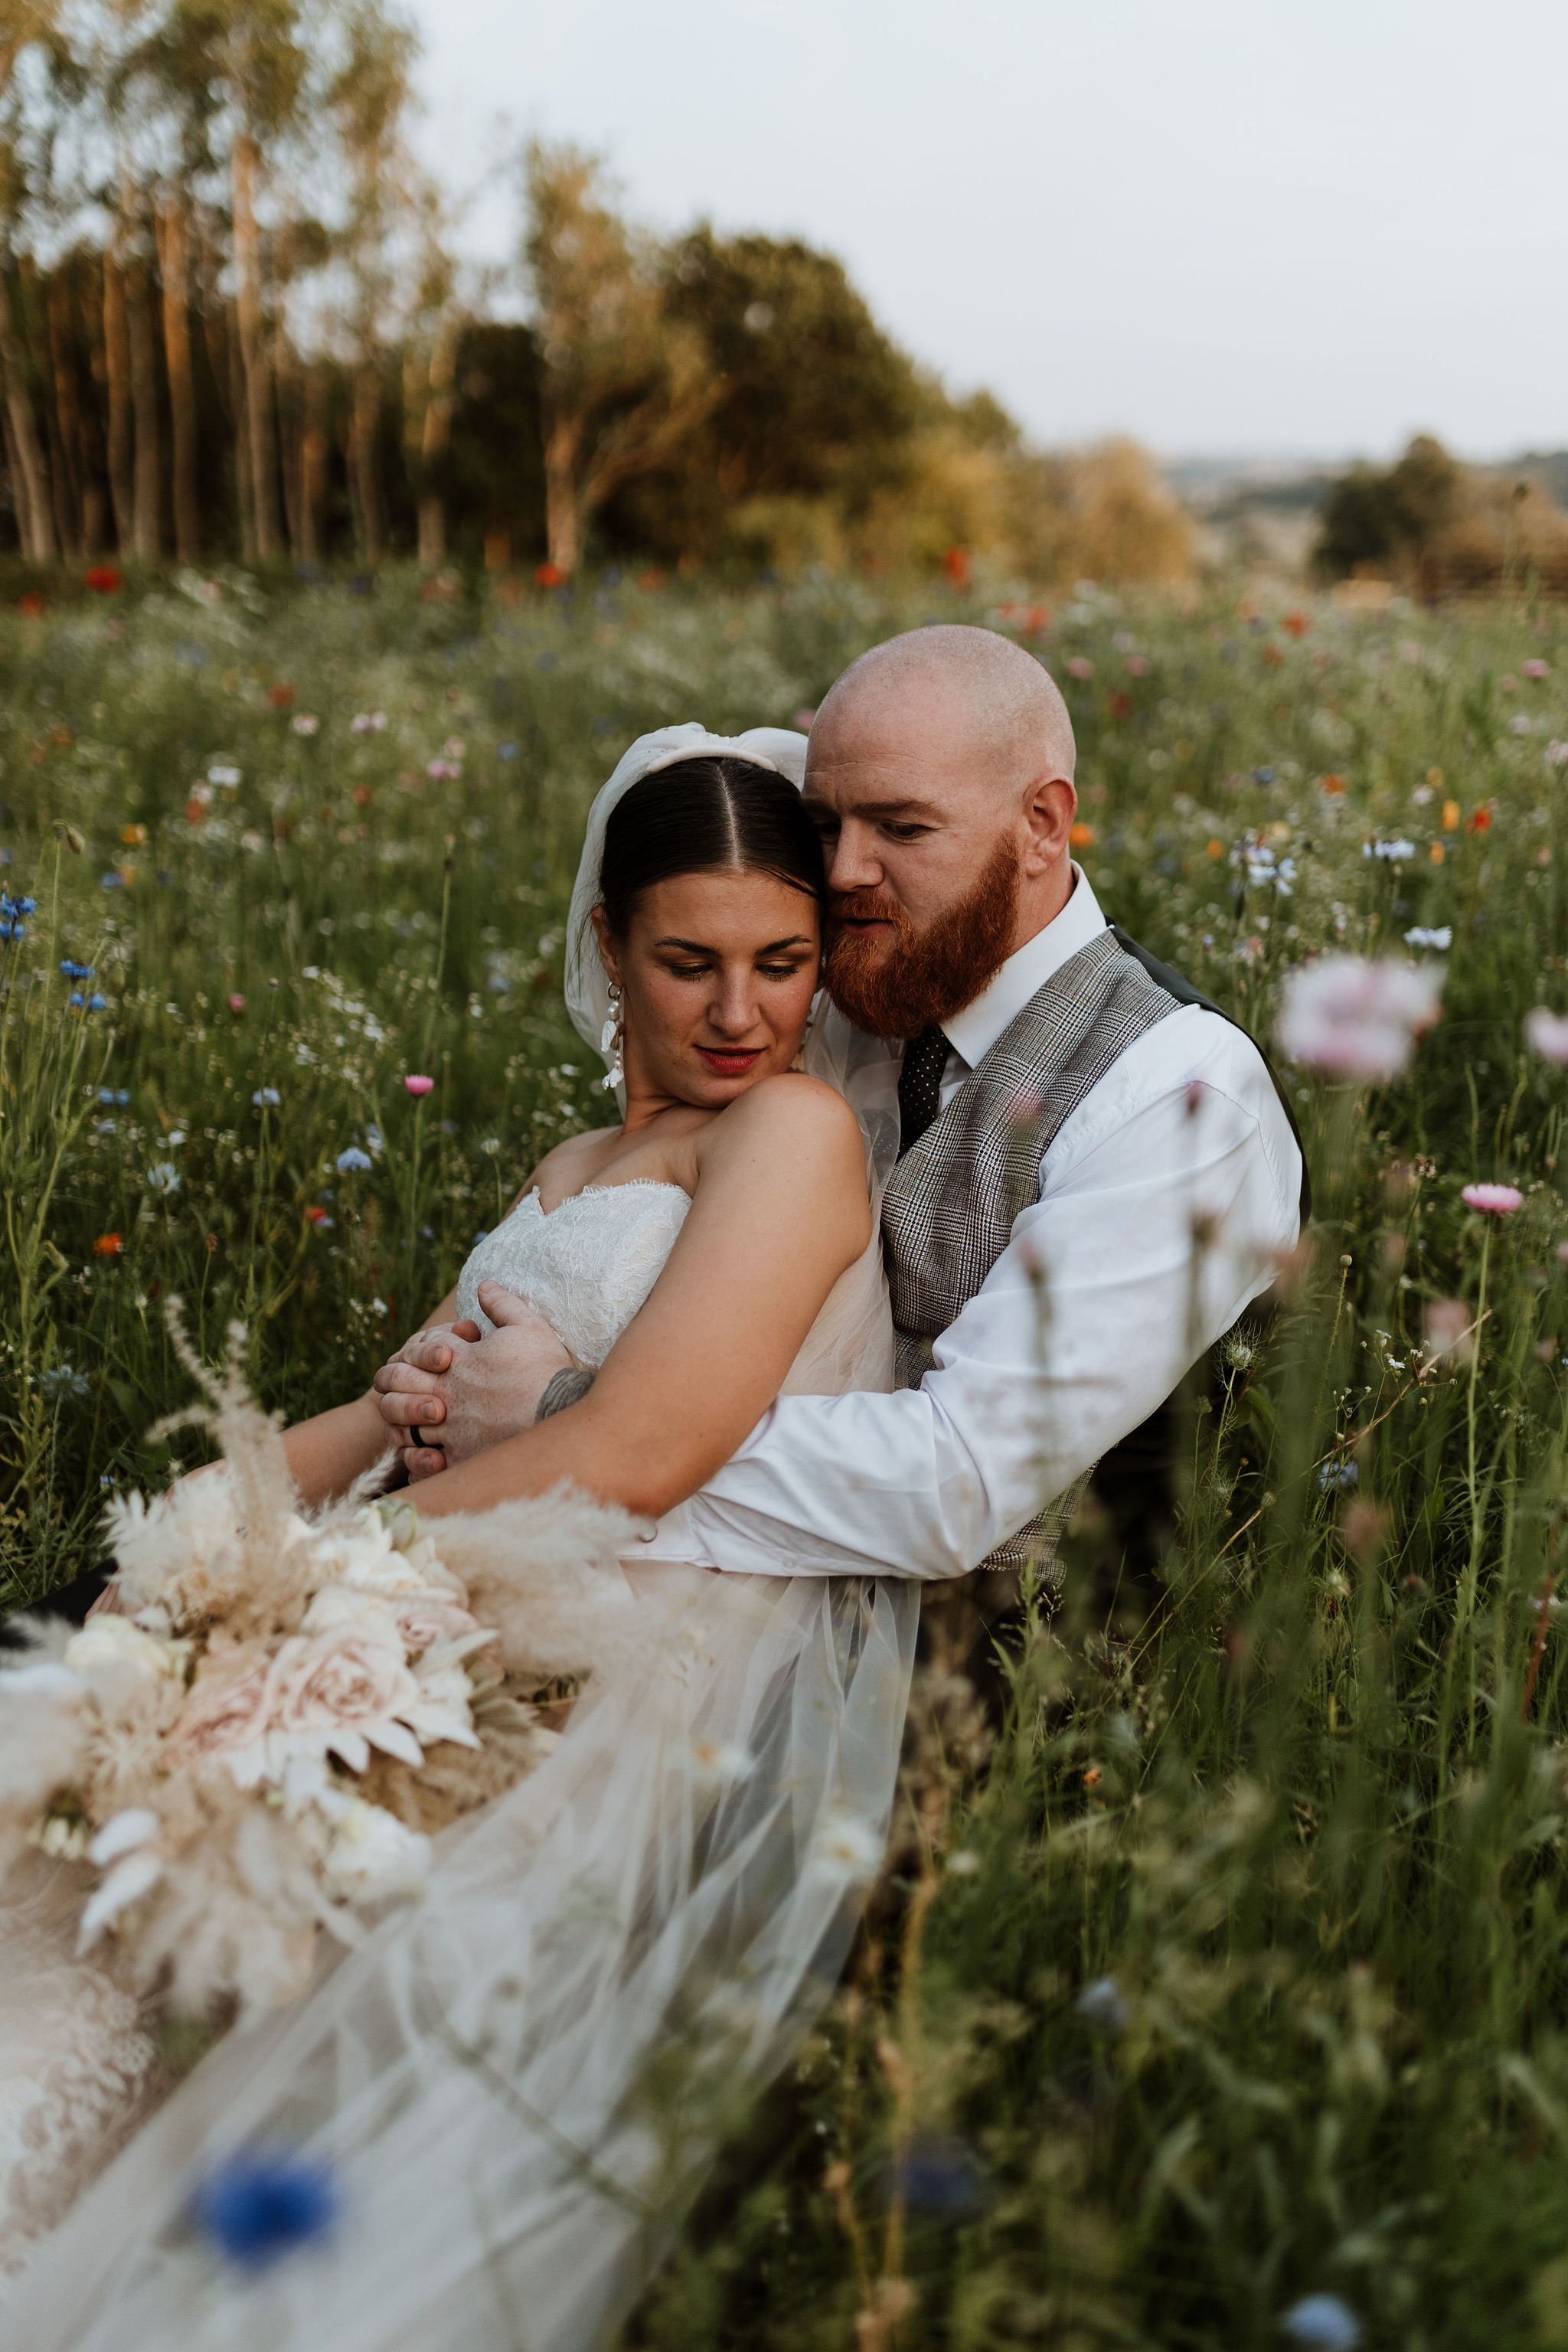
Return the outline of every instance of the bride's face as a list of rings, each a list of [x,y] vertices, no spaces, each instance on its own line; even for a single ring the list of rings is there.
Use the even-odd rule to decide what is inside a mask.
[[[622,940],[611,939],[602,908],[594,918],[606,970],[622,989],[627,1099],[663,1097],[719,1108],[765,1076],[789,1068],[801,1045],[819,975],[821,943],[817,906],[813,897],[765,873],[721,871],[678,875],[642,892]]]

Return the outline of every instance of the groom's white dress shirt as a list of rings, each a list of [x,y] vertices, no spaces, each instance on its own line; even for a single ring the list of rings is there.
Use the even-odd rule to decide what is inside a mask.
[[[1197,1006],[1182,1006],[1134,1041],[1060,1129],[1042,1165],[1041,1199],[1016,1220],[1010,1242],[983,1286],[934,1345],[934,1368],[917,1389],[888,1393],[781,1397],[708,1486],[660,1521],[647,1551],[767,1575],[870,1572],[937,1580],[965,1573],[1148,1416],[1268,1284],[1298,1234],[1301,1160],[1258,1048],[1233,1024]],[[943,1103],[1053,972],[1106,924],[1089,881],[1078,871],[1064,911],[1008,960],[983,994],[943,1025],[952,1048],[942,1090]],[[901,1046],[889,1043],[850,1082],[858,1104],[894,1105]]]

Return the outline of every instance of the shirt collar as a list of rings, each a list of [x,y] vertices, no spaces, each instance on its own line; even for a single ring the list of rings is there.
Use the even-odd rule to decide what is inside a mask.
[[[1087,877],[1074,863],[1074,887],[1059,914],[1009,957],[981,993],[941,1025],[952,1047],[971,1068],[975,1067],[1021,1011],[1059,968],[1105,928],[1106,919]]]

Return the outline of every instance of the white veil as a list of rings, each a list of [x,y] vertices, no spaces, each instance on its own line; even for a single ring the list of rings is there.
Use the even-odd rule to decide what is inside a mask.
[[[3,2352],[426,2352],[437,2343],[478,2352],[597,2352],[668,2244],[725,2128],[795,2050],[838,1978],[890,1821],[919,1609],[913,1581],[731,1575],[641,1557],[621,1566],[644,1637],[589,1687],[544,1766],[442,1838],[426,1901],[388,1919],[289,2010],[231,2031],[117,2158],[43,2248],[0,2320]],[[256,2144],[291,2151],[331,2169],[342,2212],[331,2241],[249,2278],[228,2271],[191,2226],[192,2192],[218,2162]],[[605,818],[629,782],[660,764],[710,750],[758,760],[800,781],[804,739],[768,730],[728,740],[680,727],[635,744],[594,803],[574,899],[566,983],[574,1021],[596,1048],[605,1005],[585,915],[596,898]],[[828,1298],[785,1385],[795,1391],[891,1387],[891,1328],[876,1237]],[[561,1543],[558,1500],[549,1496],[441,1527],[477,1599],[520,1558]],[[867,1129],[873,1191],[891,1160],[889,1129],[873,1118]],[[830,1075],[838,1023],[816,1023],[815,1066]]]

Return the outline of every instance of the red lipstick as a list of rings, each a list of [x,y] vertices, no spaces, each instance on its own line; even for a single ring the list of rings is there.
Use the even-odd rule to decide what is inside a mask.
[[[733,1077],[747,1075],[762,1058],[763,1049],[723,1050],[697,1046],[696,1050],[706,1066],[717,1076]]]

